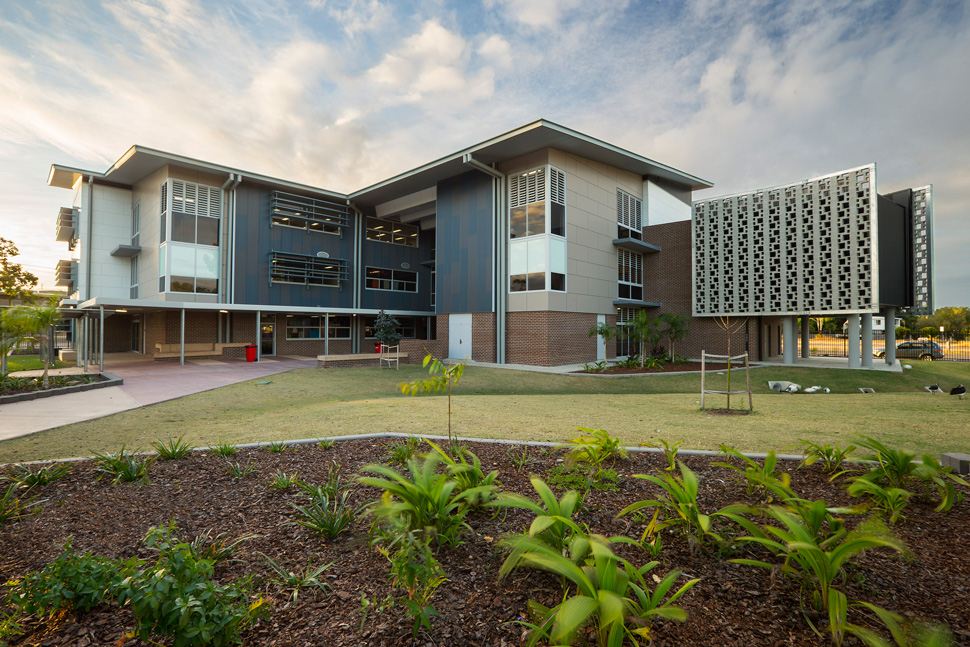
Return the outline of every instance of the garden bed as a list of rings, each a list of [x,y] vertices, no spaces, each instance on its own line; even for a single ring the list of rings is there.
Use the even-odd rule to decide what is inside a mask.
[[[42,377],[17,377],[7,376],[0,385],[0,405],[10,403],[54,396],[113,386],[119,386],[123,383],[123,379],[108,373],[100,374],[68,375],[49,376],[47,389],[43,387]]]
[[[294,604],[290,593],[257,578],[257,592],[273,605],[271,614],[242,635],[245,645],[420,645],[519,646],[524,628],[511,622],[525,616],[530,598],[548,605],[562,601],[558,580],[548,574],[521,568],[499,583],[497,574],[506,556],[498,543],[505,532],[521,532],[534,516],[525,510],[477,511],[466,517],[472,529],[457,548],[441,548],[437,555],[449,579],[436,591],[431,603],[439,613],[412,643],[412,624],[402,603],[381,611],[380,601],[403,592],[393,590],[387,559],[368,547],[369,518],[359,518],[347,532],[328,542],[293,523],[292,503],[305,504],[308,496],[296,488],[280,492],[267,486],[275,471],[297,472],[312,483],[324,484],[331,460],[337,460],[346,481],[352,479],[364,464],[385,461],[388,449],[375,439],[336,442],[330,449],[301,444],[276,454],[261,448],[242,449],[231,460],[256,466],[250,477],[235,478],[226,473],[226,460],[207,452],[194,452],[180,460],[155,462],[148,485],[111,484],[107,478],[97,481],[92,461],[77,462],[72,474],[38,489],[43,511],[0,527],[0,581],[16,580],[56,559],[70,536],[75,550],[115,558],[153,556],[142,542],[150,528],[176,521],[180,536],[191,537],[207,529],[260,536],[241,545],[234,561],[220,562],[214,575],[220,583],[245,574],[269,575],[263,553],[291,572],[334,561],[325,573],[331,592],[305,587]],[[685,623],[659,619],[654,625],[654,645],[827,646],[832,640],[814,635],[799,611],[800,590],[795,580],[757,568],[727,562],[730,557],[770,556],[754,548],[722,554],[714,546],[693,554],[682,536],[664,534],[659,576],[675,568],[702,580],[677,602],[691,615]],[[839,587],[850,599],[870,602],[907,616],[950,625],[958,645],[970,645],[970,523],[970,503],[964,498],[947,513],[935,513],[932,505],[914,501],[895,530],[912,552],[904,557],[884,548],[869,551],[848,567],[849,581]],[[615,491],[591,490],[577,519],[595,533],[639,537],[645,523],[615,514],[633,502],[659,495],[659,488],[630,474],[663,472],[664,457],[639,452],[613,465],[620,478]],[[123,636],[134,627],[130,610],[104,605],[84,614],[23,621],[25,636],[10,639],[11,645],[149,645]],[[502,488],[535,499],[529,473],[548,477],[562,451],[530,449],[528,463],[517,469],[523,450],[495,444],[469,444],[487,470],[498,469]],[[713,458],[690,456],[682,459],[700,478],[700,508],[709,513],[736,501],[750,501],[736,472],[712,465]],[[792,487],[802,497],[841,506],[858,502],[846,494],[844,479],[832,484],[818,467],[800,468],[790,461],[779,466],[791,475]],[[623,545],[615,550],[639,566],[650,560],[643,550]],[[350,500],[362,503],[378,497],[376,489],[354,484]]]
[[[628,375],[662,373],[701,372],[702,362],[691,361],[682,363],[664,363],[663,365],[651,368],[641,368],[637,366],[630,367],[614,365],[609,365],[605,370],[582,370],[572,372],[580,374],[607,375]],[[705,369],[710,372],[727,371],[727,363],[715,364],[707,361]],[[744,363],[733,363],[732,371],[744,370]]]

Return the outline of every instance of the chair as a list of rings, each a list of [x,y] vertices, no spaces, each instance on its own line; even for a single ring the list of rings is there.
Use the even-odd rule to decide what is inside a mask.
[[[386,361],[389,369],[393,362],[395,369],[399,369],[399,345],[389,346],[382,343],[379,361],[379,365],[382,369]]]

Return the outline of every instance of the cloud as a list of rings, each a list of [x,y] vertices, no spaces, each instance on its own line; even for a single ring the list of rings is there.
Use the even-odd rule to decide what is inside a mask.
[[[376,31],[390,25],[392,13],[388,6],[378,0],[311,0],[310,6],[319,9],[325,9],[329,15],[342,25],[344,31],[348,36],[352,37],[362,32]]]

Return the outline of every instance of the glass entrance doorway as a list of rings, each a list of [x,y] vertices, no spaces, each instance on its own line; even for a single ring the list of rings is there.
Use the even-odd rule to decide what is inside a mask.
[[[272,315],[262,315],[260,325],[261,334],[260,337],[260,356],[275,356],[275,321],[276,317],[273,313]]]
[[[142,323],[139,315],[132,316],[131,329],[131,352],[141,353],[143,352],[142,345]]]

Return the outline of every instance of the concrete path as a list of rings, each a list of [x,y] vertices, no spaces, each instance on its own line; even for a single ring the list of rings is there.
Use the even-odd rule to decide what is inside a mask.
[[[217,362],[195,363],[187,362],[183,367],[176,362],[156,362],[133,352],[105,356],[105,371],[125,379],[123,385],[73,394],[22,402],[0,405],[0,441],[95,418],[240,382],[264,377],[294,369],[316,366],[315,358],[295,359],[287,357],[269,358],[259,363],[250,363],[240,360],[221,360]],[[81,373],[82,369],[58,369],[64,372]],[[30,375],[36,371],[25,371],[16,375]]]

